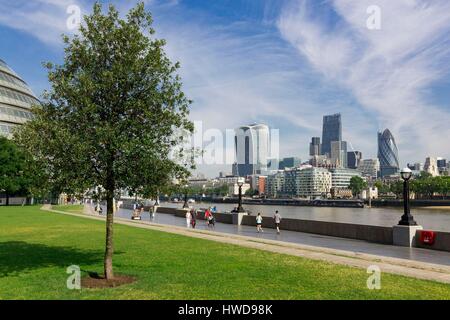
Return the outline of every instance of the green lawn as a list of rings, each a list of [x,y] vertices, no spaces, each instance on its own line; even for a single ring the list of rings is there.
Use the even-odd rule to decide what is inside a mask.
[[[115,226],[116,252],[114,262],[116,272],[136,276],[137,282],[117,288],[70,290],[66,288],[66,268],[74,263],[86,271],[102,272],[102,263],[104,240],[104,222],[40,211],[38,207],[0,207],[0,299],[425,299],[450,299],[450,285],[442,284],[386,274],[382,274],[382,290],[367,290],[366,283],[368,274],[363,270],[245,248],[160,232],[119,225]],[[80,209],[75,207],[65,207],[70,211]]]
[[[55,210],[62,211],[70,213],[82,213],[83,211],[83,205],[55,205],[51,207]]]

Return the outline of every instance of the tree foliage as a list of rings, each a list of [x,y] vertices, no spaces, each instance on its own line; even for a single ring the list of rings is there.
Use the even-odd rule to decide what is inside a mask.
[[[26,179],[24,175],[26,164],[25,155],[19,150],[15,144],[4,137],[0,135],[0,192],[4,192],[6,194],[7,204],[9,204],[9,196],[14,194],[17,192],[26,188]]]
[[[351,189],[354,196],[359,195],[363,189],[367,188],[367,182],[362,178],[358,176],[354,176],[350,179],[350,183],[349,188]]]
[[[120,18],[118,11],[111,5],[105,14],[100,3],[95,3],[92,14],[85,17],[78,34],[71,38],[64,36],[65,50],[63,65],[46,64],[51,89],[45,93],[41,106],[32,108],[35,118],[24,125],[15,135],[15,139],[43,165],[49,181],[60,190],[73,194],[99,185],[103,191],[101,197],[107,201],[107,245],[106,256],[112,256],[112,225],[113,215],[112,200],[119,189],[126,188],[147,196],[154,195],[173,181],[185,179],[193,167],[193,154],[183,147],[187,133],[193,132],[193,125],[188,119],[190,101],[183,93],[181,80],[177,73],[180,64],[171,62],[164,51],[165,41],[154,37],[151,14],[145,10],[143,2],[130,10],[124,19]],[[105,276],[112,278],[112,266],[106,267],[107,262],[105,258]]]

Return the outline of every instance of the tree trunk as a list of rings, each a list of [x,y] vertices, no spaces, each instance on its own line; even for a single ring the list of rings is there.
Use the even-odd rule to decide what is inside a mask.
[[[106,202],[107,202],[106,226],[106,242],[104,262],[104,274],[106,279],[114,279],[113,266],[112,261],[114,248],[113,245],[113,224],[114,216],[113,201],[112,192],[107,192]]]
[[[9,206],[9,194],[7,191],[5,195],[6,195],[6,201],[5,205],[8,206]]]

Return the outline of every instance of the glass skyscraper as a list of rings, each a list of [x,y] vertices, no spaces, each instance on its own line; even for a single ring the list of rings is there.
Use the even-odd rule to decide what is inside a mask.
[[[351,169],[357,169],[358,165],[362,158],[362,153],[358,151],[350,151],[352,152],[347,152],[347,167]]]
[[[0,135],[10,137],[14,126],[22,124],[26,121],[32,119],[32,114],[29,110],[33,104],[38,104],[39,102],[36,98],[33,93],[24,81],[2,60],[0,58]]]
[[[327,115],[323,117],[322,145],[321,149],[321,154],[324,155],[331,156],[331,142],[336,141],[342,141],[342,132],[341,113],[331,115]]]
[[[270,135],[268,126],[263,124],[253,124],[251,125],[245,126],[235,129],[235,146],[236,162],[233,166],[233,175],[242,176],[240,177],[256,174],[260,174],[267,170],[270,143],[269,136]]]
[[[312,140],[310,144],[310,156],[317,156],[321,154],[321,148],[320,137],[312,137]]]
[[[380,162],[380,173],[381,177],[397,174],[399,172],[399,168],[398,151],[395,140],[391,132],[387,129],[383,132],[378,132],[378,158]]]

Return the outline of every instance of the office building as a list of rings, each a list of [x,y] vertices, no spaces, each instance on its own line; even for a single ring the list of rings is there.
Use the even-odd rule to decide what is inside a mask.
[[[362,158],[362,153],[358,151],[350,151],[352,152],[347,152],[347,168],[352,169],[357,169]]]
[[[269,126],[262,124],[254,124],[245,126],[235,129],[235,148],[236,162],[233,166],[233,175],[242,176],[240,177],[256,174],[260,174],[267,170],[270,143],[269,130]]]
[[[32,118],[32,114],[30,111],[32,105],[40,104],[29,87],[4,61],[0,59],[0,135],[8,137],[11,137],[13,127],[22,124]]]
[[[306,197],[313,198],[318,197],[327,198],[329,195],[332,183],[332,175],[327,169],[323,168],[311,167],[298,171],[298,191],[297,193],[299,197]]]
[[[383,132],[378,132],[378,158],[380,162],[380,173],[381,177],[392,175],[397,175],[399,172],[399,164],[398,151],[395,140],[391,132],[387,129]]]
[[[374,180],[378,177],[380,169],[380,164],[379,159],[364,159],[360,161],[360,162],[357,169],[363,176]]]
[[[331,143],[334,141],[342,141],[342,129],[341,116],[339,113],[332,115],[327,115],[323,117],[322,143],[321,150],[321,154],[330,157],[331,155]]]
[[[332,164],[331,159],[324,155],[319,155],[317,156],[312,156],[310,160],[309,159],[309,164],[314,167],[317,167],[332,168],[336,166]]]
[[[283,194],[284,186],[284,176],[285,176],[283,171],[280,171],[276,173],[268,176],[265,180],[266,184],[265,187],[265,191],[267,196],[273,198],[275,198]]]
[[[320,137],[312,137],[312,140],[310,144],[309,151],[309,155],[312,156],[316,156],[321,155],[321,148]]]
[[[332,188],[341,189],[348,189],[350,184],[350,181],[352,177],[357,176],[361,177],[361,173],[357,170],[353,169],[341,168],[337,168],[333,169],[330,169],[330,170],[332,177]]]
[[[298,166],[301,165],[301,159],[297,157],[287,157],[289,158],[284,158],[280,161],[279,162],[279,170],[283,170],[287,168],[293,168]]]
[[[425,163],[424,167],[424,171],[425,171],[430,174],[434,177],[439,175],[439,171],[437,161],[437,159],[433,157],[427,157]]]
[[[331,144],[331,152],[330,156],[332,164],[339,168],[345,168],[347,165],[347,145],[346,141],[332,141]]]
[[[437,166],[439,170],[442,170],[447,168],[447,160],[443,158],[439,157],[437,159]]]
[[[416,163],[412,164],[408,164],[407,166],[410,170],[414,171],[418,171],[419,172],[424,170],[424,167],[423,163]]]
[[[251,188],[259,193],[260,195],[265,194],[265,188],[266,180],[267,176],[259,175],[253,175],[249,177],[250,183]]]

